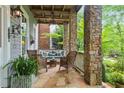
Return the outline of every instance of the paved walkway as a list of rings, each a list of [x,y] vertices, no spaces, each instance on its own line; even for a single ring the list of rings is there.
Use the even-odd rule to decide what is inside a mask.
[[[60,72],[59,70],[59,66],[57,65],[56,67],[52,67],[48,69],[48,72],[45,72],[45,69],[40,69],[39,72],[40,73],[37,78],[36,82],[33,82],[35,83],[31,86],[34,88],[90,88],[92,87],[88,85],[84,82],[83,77],[84,76],[81,76],[78,72],[71,68],[71,70],[70,68],[67,74],[67,71],[63,68],[61,68]]]
[[[85,83],[84,82],[84,81],[82,77],[83,76],[79,76],[81,75],[73,69],[69,69],[68,74],[67,71],[63,68],[61,68],[60,72],[59,70],[59,66],[57,65],[56,67],[52,67],[48,69],[48,72],[45,72],[45,69],[43,69],[39,70],[39,74],[40,73],[37,80],[36,81],[32,86],[32,87],[37,88],[70,88],[68,87],[73,88],[71,87],[75,88],[88,87],[90,87]]]

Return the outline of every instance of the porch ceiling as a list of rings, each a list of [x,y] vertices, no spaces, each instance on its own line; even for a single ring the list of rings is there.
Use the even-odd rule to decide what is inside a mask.
[[[52,24],[50,23],[55,24],[63,24],[65,22],[69,22],[69,17],[71,13],[70,12],[73,8],[74,10],[74,11],[78,12],[78,11],[81,7],[81,5],[30,5],[29,7],[34,16],[34,19],[35,17],[38,23],[41,23]]]

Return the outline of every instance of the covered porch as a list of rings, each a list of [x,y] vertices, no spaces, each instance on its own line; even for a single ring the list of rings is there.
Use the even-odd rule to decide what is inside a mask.
[[[45,73],[41,73],[39,77],[41,76],[41,80],[38,81],[34,85],[33,83],[33,87],[87,87],[93,86],[98,87],[102,86],[102,62],[101,43],[101,26],[102,28],[101,21],[101,12],[102,14],[101,8],[102,10],[101,6],[85,6],[84,9],[84,54],[82,53],[78,53],[76,57],[75,64],[74,62],[75,68],[73,69],[69,69],[69,73],[66,72],[66,70],[60,71],[58,70],[58,66],[54,67],[56,68],[51,68]],[[62,5],[64,6],[55,5],[49,6],[43,5],[39,6],[29,6],[32,13],[36,19],[39,24],[41,23],[48,24],[59,24],[64,25],[63,49],[66,51],[66,56],[69,52],[73,51],[77,51],[77,13],[81,7],[82,6],[76,5]],[[48,80],[46,79],[42,79],[46,74],[46,78],[50,78]],[[73,83],[73,80],[71,79],[70,81],[70,77],[76,80]],[[45,82],[42,86],[42,82],[43,83],[42,81],[47,82],[45,85]],[[64,82],[62,83],[66,85],[63,85],[61,86],[60,82]],[[68,85],[68,82],[72,82],[70,83]],[[38,86],[37,83],[40,84]],[[51,83],[51,84],[50,86],[49,83]],[[52,85],[52,83],[53,83],[55,84]],[[41,81],[41,83],[38,82]],[[77,83],[75,83],[75,82],[79,82]],[[79,72],[81,73],[76,73]]]
[[[38,57],[39,55],[39,51],[41,50],[38,45],[38,36],[39,38],[38,31],[38,25],[41,24],[60,24],[64,26],[63,49],[64,50],[66,51],[66,55],[72,51],[76,51],[77,53],[73,68],[69,68],[67,73],[66,69],[62,68],[63,69],[59,70],[59,64],[56,65],[56,67],[48,67],[48,71],[46,73],[45,68],[42,68],[41,64],[42,62],[40,58],[38,58],[39,68],[38,75],[36,78],[37,80],[31,86],[36,88],[43,87],[48,87],[46,88],[55,87],[81,87],[79,88],[86,87],[108,87],[103,83],[102,82],[102,60],[101,43],[102,23],[101,24],[102,7],[97,5],[88,5],[84,6],[84,53],[79,53],[77,50],[77,13],[80,9],[83,6],[79,5],[29,5],[25,6],[19,6],[21,11],[23,12],[22,18],[22,22],[25,24],[23,26],[26,31],[26,37],[19,35],[16,40],[14,44],[17,42],[22,43],[19,41],[23,38],[27,38],[24,40],[26,40],[25,47],[20,44],[18,47],[16,45],[15,47],[18,51],[18,55],[16,56],[12,56],[14,52],[14,48],[13,46],[13,52],[11,49],[10,53],[12,57],[13,58],[17,57],[19,55],[22,55],[27,54],[27,50],[37,50]],[[14,39],[10,35],[10,44]],[[11,17],[15,22],[12,23],[16,23],[16,19],[17,18]],[[21,49],[24,49],[24,51],[20,51],[20,47],[21,45]],[[25,28],[25,25],[27,25],[27,28]],[[30,20],[27,19],[32,19]]]

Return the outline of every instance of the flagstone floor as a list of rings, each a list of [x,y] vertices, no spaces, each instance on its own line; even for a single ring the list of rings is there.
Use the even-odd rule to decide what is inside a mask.
[[[70,68],[67,74],[67,70],[66,72],[65,68],[61,68],[60,72],[59,69],[59,65],[55,66],[57,67],[50,67],[48,70],[48,72],[45,72],[45,69],[41,69],[39,70],[39,74],[36,81],[32,84],[32,87],[35,88],[90,88],[92,87],[88,85],[84,82],[83,77],[84,76],[82,76],[74,69]],[[108,87],[110,86],[108,86],[104,84],[105,85],[104,87],[106,87],[106,86]]]

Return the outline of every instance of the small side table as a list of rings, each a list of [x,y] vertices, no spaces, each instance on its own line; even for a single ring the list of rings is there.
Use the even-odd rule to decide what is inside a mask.
[[[50,65],[51,68],[52,66],[56,67],[56,60],[52,59],[52,60],[49,61],[51,62],[47,62],[47,65]]]

